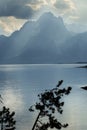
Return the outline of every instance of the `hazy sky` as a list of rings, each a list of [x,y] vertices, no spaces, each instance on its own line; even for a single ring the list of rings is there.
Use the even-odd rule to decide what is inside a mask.
[[[28,20],[34,19],[38,16],[42,14],[42,13],[46,11],[50,11],[54,13],[54,14],[58,16],[62,16],[66,22],[70,23],[85,24],[87,23],[87,0],[0,0],[0,34],[9,34],[18,29]]]

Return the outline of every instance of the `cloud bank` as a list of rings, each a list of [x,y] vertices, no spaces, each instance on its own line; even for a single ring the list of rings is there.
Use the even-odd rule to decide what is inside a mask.
[[[64,14],[65,10],[66,12],[73,11],[75,8],[75,6],[73,2],[71,1],[73,0],[0,0],[0,17],[7,17],[12,16],[18,19],[27,19],[32,18],[32,17],[34,14],[45,6],[48,7],[46,6],[52,7],[58,10],[60,14],[62,11]]]
[[[23,19],[27,19],[33,15],[33,9],[31,7],[27,6],[28,0],[23,0],[25,1],[21,0],[0,0],[0,14],[1,18],[2,16],[6,17],[13,16],[16,18]]]
[[[86,14],[87,6],[86,8],[87,2],[87,0],[55,0],[0,0],[0,25],[3,32],[10,33],[11,33],[16,30],[20,29],[20,28],[26,20],[29,20],[35,18],[43,13],[43,12],[50,11],[54,13],[58,16],[62,16],[66,22],[69,22],[85,23],[83,24],[87,23],[87,18]]]
[[[0,19],[0,26],[1,28],[0,35],[3,33],[8,36],[13,32],[16,30],[19,30],[23,25],[26,21],[26,20],[17,19],[14,17],[10,17],[4,18],[4,17]]]

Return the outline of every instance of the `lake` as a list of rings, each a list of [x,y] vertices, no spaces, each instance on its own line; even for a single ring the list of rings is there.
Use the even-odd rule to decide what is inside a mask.
[[[43,92],[47,89],[50,89],[56,86],[59,80],[64,80],[64,84],[60,87],[66,87],[71,86],[72,88],[70,95],[62,97],[65,102],[65,104],[63,108],[64,112],[60,117],[59,115],[59,121],[70,124],[68,125],[70,126],[65,129],[68,130],[86,130],[87,128],[87,91],[81,89],[80,87],[87,85],[87,69],[85,68],[77,68],[84,65],[76,64],[58,64],[53,65],[53,64],[48,65],[42,64],[43,65],[30,64],[26,64],[24,65],[0,65],[0,93],[2,96],[4,101],[4,105],[5,105],[10,108],[11,111],[15,111],[16,113],[15,118],[17,122],[16,127],[17,130],[31,130],[32,127],[35,120],[37,116],[37,112],[33,113],[32,113],[28,111],[29,107],[35,103],[38,100],[37,95],[42,92]],[[0,105],[3,106],[3,104]]]

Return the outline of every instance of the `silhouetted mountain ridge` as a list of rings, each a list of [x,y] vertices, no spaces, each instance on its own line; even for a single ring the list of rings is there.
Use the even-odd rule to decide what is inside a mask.
[[[15,31],[10,37],[0,36],[0,63],[2,64],[7,63],[5,64],[12,63],[16,63],[14,64],[21,63],[27,63],[40,64],[44,63],[44,64],[48,63],[52,64],[59,63],[71,63],[87,61],[86,60],[87,51],[86,53],[87,43],[87,32],[74,35],[66,29],[62,18],[54,16],[52,13],[49,12],[44,14],[36,21],[29,21],[25,23],[19,31]]]

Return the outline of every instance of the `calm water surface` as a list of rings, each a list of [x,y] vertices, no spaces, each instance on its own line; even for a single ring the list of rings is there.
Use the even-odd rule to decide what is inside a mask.
[[[31,130],[32,126],[37,115],[37,113],[30,113],[28,110],[29,107],[37,101],[37,97],[38,93],[44,92],[45,89],[50,89],[56,86],[59,80],[63,79],[64,81],[63,85],[60,87],[65,87],[70,86],[73,88],[71,93],[69,96],[65,97],[64,98],[65,104],[63,110],[64,108],[64,112],[62,116],[63,117],[59,116],[60,120],[65,123],[69,123],[69,127],[65,129],[68,130],[86,130],[87,128],[87,91],[80,89],[81,86],[87,85],[87,69],[83,68],[77,68],[77,66],[82,66],[80,65],[72,65],[62,64],[64,65],[58,64],[60,65],[0,65],[0,94],[1,92],[3,99],[4,97],[4,103],[8,108],[9,106],[11,110],[16,112],[15,118],[17,121],[17,126],[16,124],[17,130]]]

